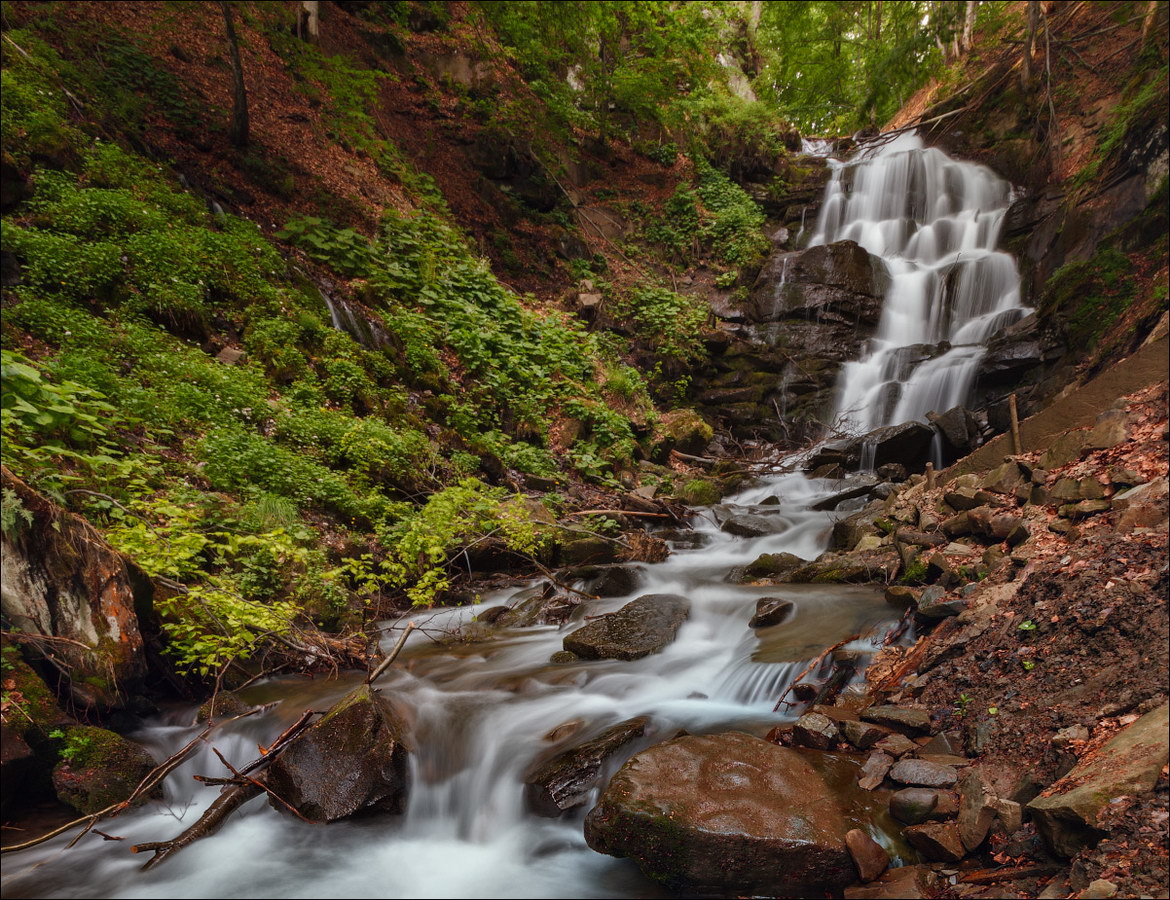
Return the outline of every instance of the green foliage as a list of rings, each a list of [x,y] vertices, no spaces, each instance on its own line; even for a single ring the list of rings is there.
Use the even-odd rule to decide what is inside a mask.
[[[415,606],[429,604],[450,585],[449,558],[457,547],[493,536],[507,548],[516,552],[530,554],[537,552],[543,542],[521,497],[510,497],[504,489],[491,488],[474,478],[468,478],[433,494],[421,509],[380,533],[380,540],[389,552],[382,569],[389,584],[407,587],[407,595]]]
[[[14,490],[4,487],[0,504],[0,531],[5,536],[14,540],[22,531],[33,523],[32,513],[24,507],[22,500]]]
[[[927,565],[925,561],[916,558],[906,565],[899,579],[899,583],[906,585],[922,585],[925,581],[927,570]]]
[[[636,336],[664,358],[684,361],[696,359],[702,354],[701,335],[709,313],[707,305],[694,297],[678,294],[664,287],[643,287],[611,301],[610,312],[618,321],[626,323],[633,329]]]
[[[1134,297],[1133,265],[1128,257],[1117,249],[1105,248],[1088,260],[1066,263],[1051,276],[1045,286],[1041,307],[1050,315],[1056,314],[1064,318],[1070,344],[1079,349],[1087,349],[1093,346],[1128,308]]]
[[[346,228],[339,228],[318,217],[307,216],[289,221],[282,230],[276,232],[276,237],[287,240],[302,248],[313,258],[329,265],[344,274],[354,277],[365,277],[372,267],[372,253],[367,239],[356,231]]]
[[[64,761],[69,761],[86,756],[93,747],[93,737],[85,732],[85,729],[70,729],[66,732],[60,729],[52,729],[47,736],[51,739],[63,741],[58,751],[59,758]]]

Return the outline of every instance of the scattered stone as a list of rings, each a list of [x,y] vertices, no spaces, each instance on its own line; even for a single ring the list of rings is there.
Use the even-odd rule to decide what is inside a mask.
[[[1097,879],[1090,883],[1089,886],[1076,895],[1079,900],[1104,900],[1117,896],[1118,892],[1118,887],[1112,882],[1102,879]]]
[[[962,596],[956,596],[942,593],[940,588],[940,595],[932,594],[928,600],[926,590],[920,599],[917,611],[924,618],[936,620],[959,615],[969,606],[969,600]]]
[[[684,597],[668,594],[650,594],[635,599],[616,612],[601,616],[566,636],[563,641],[564,649],[575,653],[583,659],[605,659],[634,660],[658,652],[674,640],[679,628],[689,615],[690,602]]]
[[[794,724],[792,733],[794,742],[799,745],[821,750],[828,750],[835,744],[838,738],[838,730],[836,724],[826,716],[818,713],[805,713]]]
[[[340,700],[320,719],[303,732],[266,770],[266,783],[276,794],[307,819],[330,822],[360,813],[379,812],[399,814],[405,811],[409,787],[409,753],[403,739],[408,730],[387,700],[367,685],[362,685]],[[274,808],[284,808],[273,799]]]
[[[919,759],[903,759],[893,766],[889,774],[894,781],[909,785],[929,787],[949,787],[956,784],[958,776],[954,768]]]
[[[913,752],[917,749],[917,745],[910,739],[904,735],[895,732],[877,742],[874,748],[897,758]]]
[[[995,797],[986,789],[981,774],[977,771],[967,771],[959,782],[960,806],[958,818],[958,824],[963,845],[969,851],[973,851],[985,840],[996,817]]]
[[[581,660],[580,656],[574,652],[566,650],[559,650],[550,655],[549,661],[554,664],[565,664],[577,662]]]
[[[889,853],[867,833],[859,829],[851,829],[845,836],[846,845],[862,883],[872,882],[888,869],[890,861]]]
[[[499,606],[490,607],[479,613],[476,617],[476,621],[485,624],[492,624],[501,616],[509,611],[509,607],[505,605],[497,605]]]
[[[904,835],[911,845],[928,859],[943,862],[959,862],[965,854],[958,827],[953,823],[926,823],[907,827],[904,831]]]
[[[245,360],[247,355],[245,351],[230,347],[223,347],[216,356],[217,360],[228,365],[235,365],[240,363]]]
[[[568,810],[582,805],[588,801],[592,792],[601,782],[608,762],[624,747],[644,735],[649,717],[639,717],[613,726],[591,740],[561,752],[545,762],[533,766],[524,776],[525,796],[528,808],[537,815],[555,818]]]
[[[1012,496],[1021,483],[1026,480],[1031,481],[1025,475],[1016,461],[1012,460],[1004,463],[992,471],[984,478],[981,486],[986,490],[993,493]]]
[[[1067,504],[1060,507],[1059,514],[1066,518],[1077,520],[1108,511],[1111,507],[1111,501],[1107,499],[1099,499],[1095,500],[1084,500],[1074,504]]]
[[[868,750],[884,738],[888,737],[891,733],[889,729],[872,723],[857,721],[847,721],[840,724],[840,728],[846,740],[857,749]]]
[[[867,885],[846,888],[843,895],[846,900],[920,900],[935,896],[936,875],[927,865],[902,866],[889,870],[877,880]]]
[[[899,529],[895,534],[895,539],[904,545],[927,548],[941,547],[947,543],[946,537],[942,534],[917,532],[909,529]]]
[[[891,585],[886,590],[884,594],[884,598],[889,604],[903,608],[911,607],[916,605],[918,601],[918,593],[915,589],[908,586],[900,585]]]
[[[940,526],[944,534],[952,540],[972,534],[972,527],[970,513],[970,509],[959,513],[943,521]]]
[[[1146,714],[1115,736],[1095,753],[1084,759],[1066,776],[1050,788],[1047,796],[1038,797],[1027,804],[1039,831],[1053,851],[1060,856],[1071,857],[1085,847],[1094,845],[1102,834],[1096,827],[1099,814],[1114,797],[1139,794],[1154,789],[1160,772],[1170,759],[1170,740],[1167,729],[1170,724],[1170,704],[1163,703],[1160,707]]]
[[[1094,450],[1109,449],[1123,443],[1129,439],[1128,414],[1124,409],[1111,409],[1103,412],[1098,416],[1095,424],[1086,437],[1084,446],[1085,450]]]
[[[776,597],[763,597],[757,601],[755,614],[749,622],[749,627],[755,629],[780,624],[791,618],[795,610],[795,606],[791,601]]]
[[[925,788],[905,788],[895,792],[890,799],[890,812],[893,817],[904,824],[911,825],[920,824],[930,818],[938,803],[939,792]]]
[[[871,753],[860,770],[858,784],[863,790],[872,791],[879,787],[894,764],[894,758],[884,752],[876,751]]]
[[[908,472],[905,466],[898,463],[886,463],[876,468],[875,473],[878,477],[887,481],[898,483],[905,482],[908,477]]]
[[[779,528],[779,523],[771,518],[750,513],[731,516],[720,524],[723,531],[736,536],[748,538],[754,538],[776,533]]]
[[[595,851],[634,859],[646,875],[679,892],[722,895],[763,894],[839,888],[855,880],[855,870],[844,840],[849,827],[829,787],[801,753],[745,734],[735,733],[681,737],[639,752],[616,774],[585,821],[585,840]]]
[[[1023,822],[1023,806],[1018,802],[1007,799],[997,798],[994,802],[996,815],[1004,832],[1009,836],[1021,829]]]
[[[748,580],[777,576],[793,572],[805,565],[807,561],[790,553],[780,553],[776,554],[763,554],[747,566],[744,573]]]
[[[599,574],[588,583],[587,590],[598,597],[618,597],[630,594],[637,590],[642,581],[642,574],[635,566],[605,566]]]
[[[931,727],[929,714],[925,710],[888,705],[870,707],[860,713],[861,719],[883,725],[904,733],[919,733],[928,732]]]
[[[849,480],[846,487],[819,501],[810,507],[813,511],[830,511],[835,509],[844,501],[868,495],[879,484],[879,479],[873,475],[860,475]]]
[[[220,691],[201,705],[196,713],[196,723],[200,723],[214,720],[220,720],[241,714],[250,710],[252,706],[244,702],[234,693],[230,691]]]

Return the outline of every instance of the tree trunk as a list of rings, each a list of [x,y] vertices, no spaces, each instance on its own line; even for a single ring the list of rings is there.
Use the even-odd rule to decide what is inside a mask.
[[[1025,92],[1031,91],[1033,84],[1033,56],[1036,34],[1038,29],[1040,13],[1040,5],[1039,0],[1028,0],[1027,7],[1027,19],[1026,34],[1022,52],[1021,85]]]
[[[319,0],[302,0],[298,26],[302,38],[310,42],[316,42],[319,35]]]
[[[230,4],[224,0],[220,0],[220,6],[224,17],[226,30],[229,41],[233,76],[233,103],[232,116],[228,134],[233,147],[246,147],[249,140],[249,121],[247,97],[237,35],[235,31]]]
[[[971,46],[978,5],[978,0],[967,0],[962,35],[962,48],[964,52],[968,51]]]
[[[1146,11],[1143,19],[1141,35],[1141,43],[1143,47],[1146,45],[1156,19],[1158,8],[1158,0],[1148,0]]]

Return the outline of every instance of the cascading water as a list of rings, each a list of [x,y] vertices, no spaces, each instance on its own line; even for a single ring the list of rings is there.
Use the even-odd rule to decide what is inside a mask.
[[[215,797],[213,789],[195,787],[191,774],[223,774],[209,748],[167,780],[165,801],[123,814],[102,827],[126,840],[112,845],[90,835],[68,850],[69,834],[6,859],[2,884],[7,896],[259,897],[627,897],[668,896],[627,861],[597,855],[584,844],[581,809],[560,819],[540,819],[524,809],[522,780],[525,768],[554,749],[545,736],[567,722],[578,720],[582,739],[626,718],[649,715],[649,743],[682,729],[698,733],[739,728],[761,734],[786,714],[773,714],[771,705],[800,670],[824,649],[849,636],[870,631],[879,639],[896,621],[874,587],[787,584],[782,591],[795,605],[795,616],[781,625],[753,632],[746,626],[758,599],[776,589],[735,584],[727,573],[765,553],[787,552],[809,560],[825,549],[835,514],[814,508],[841,488],[838,482],[779,473],[764,477],[717,508],[699,511],[696,542],[680,542],[668,561],[641,567],[641,593],[680,593],[691,599],[691,616],[664,651],[634,662],[587,661],[551,666],[548,658],[583,617],[613,610],[635,596],[587,603],[569,626],[506,629],[482,643],[434,645],[417,633],[379,685],[406,712],[411,725],[413,784],[406,815],[312,827],[255,801],[219,831],[147,874],[124,848],[135,842],[169,839],[191,824]],[[814,241],[855,240],[884,260],[892,276],[879,331],[864,359],[845,367],[842,404],[858,430],[920,415],[962,401],[986,337],[1021,313],[1014,263],[993,249],[1010,193],[1006,184],[981,167],[955,162],[905,136],[834,171]],[[323,710],[358,682],[354,676],[332,681],[276,680],[248,688],[245,701],[278,704],[264,714],[232,723],[212,735],[216,747],[235,764],[247,762],[307,708]],[[136,735],[162,760],[197,733],[189,709],[151,721]],[[732,537],[716,521],[741,512],[770,518],[776,533],[753,539]],[[478,608],[444,610],[428,623],[431,630],[468,622]],[[862,639],[844,648],[866,654],[876,643]],[[346,327],[340,309],[332,308],[336,326]]]
[[[984,166],[954,160],[909,133],[862,150],[854,160],[835,164],[810,246],[852,239],[885,263],[889,277],[879,326],[861,359],[844,365],[839,382],[836,420],[849,432],[862,433],[884,425],[924,419],[929,411],[943,412],[965,402],[990,337],[1023,316],[1018,270],[1011,255],[995,249],[1011,198],[1011,186]]]

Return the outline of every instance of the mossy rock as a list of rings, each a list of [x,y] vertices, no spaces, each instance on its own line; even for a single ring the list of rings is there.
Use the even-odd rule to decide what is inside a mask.
[[[52,775],[53,784],[59,799],[84,814],[91,814],[126,800],[141,781],[157,764],[143,747],[107,729],[89,726],[73,726],[63,731],[60,751],[65,758],[54,768]],[[162,798],[160,785],[148,796],[153,799]],[[148,799],[145,795],[140,802]]]
[[[237,695],[230,691],[222,691],[203,703],[197,712],[196,721],[200,723],[214,719],[221,720],[242,714],[253,708],[251,705],[244,702]]]
[[[2,650],[3,664],[4,696],[9,703],[15,705],[18,710],[7,714],[8,724],[24,739],[33,743],[55,728],[71,721],[59,706],[55,695],[40,676],[25,662],[17,646],[5,643]]]
[[[715,481],[700,478],[689,481],[676,490],[675,494],[677,498],[688,505],[697,506],[708,506],[718,503],[722,495],[720,486]]]
[[[714,436],[714,429],[696,411],[688,409],[681,409],[666,413],[661,417],[654,455],[665,457],[674,449],[690,454],[701,454]]]

